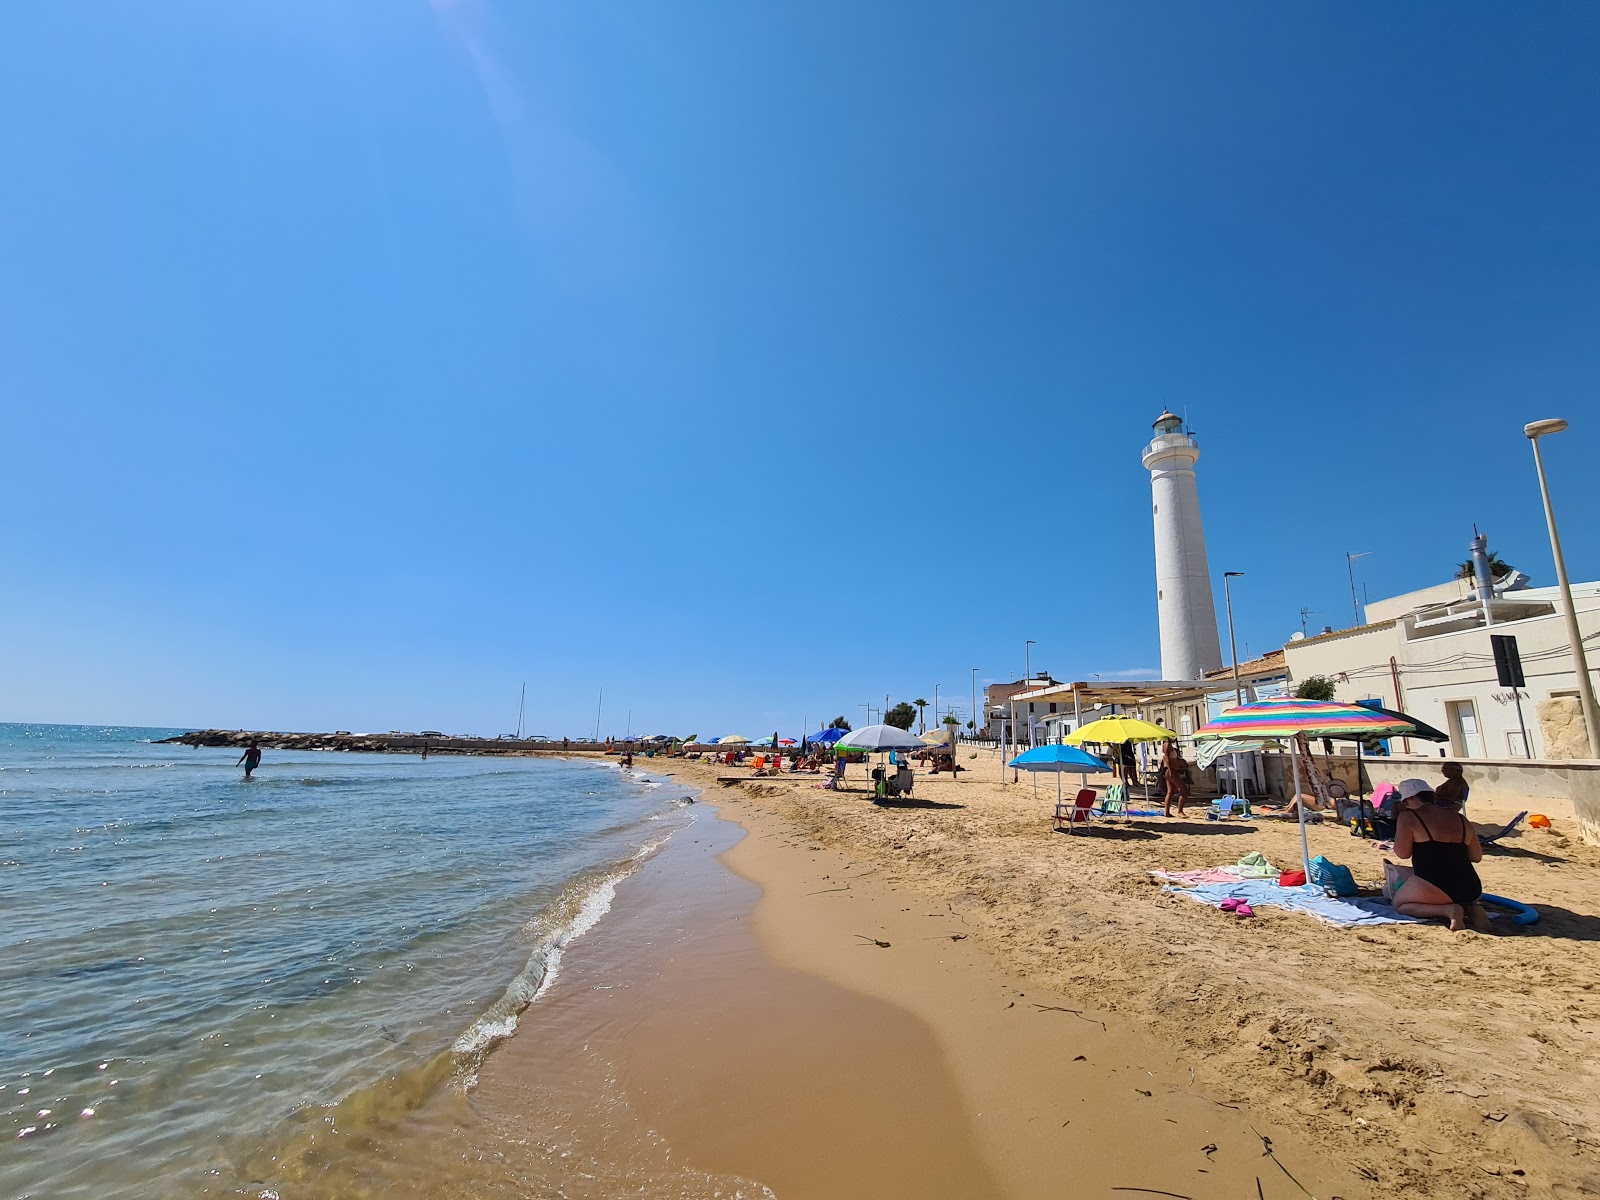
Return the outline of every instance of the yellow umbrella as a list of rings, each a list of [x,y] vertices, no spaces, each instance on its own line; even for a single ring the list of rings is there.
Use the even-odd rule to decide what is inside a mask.
[[[948,729],[931,731],[921,736],[921,741],[930,746],[935,746],[948,744],[952,740],[951,733]]]
[[[740,745],[749,744],[749,739],[741,735],[728,735],[721,738],[719,744],[724,745]]]
[[[1174,732],[1154,723],[1127,716],[1109,716],[1092,722],[1062,739],[1068,744],[1080,746],[1084,743],[1113,744],[1175,740],[1179,736]],[[1149,783],[1145,781],[1145,798],[1149,801]],[[1123,780],[1126,787],[1132,780]]]
[[[1178,738],[1178,734],[1159,725],[1137,718],[1125,716],[1111,716],[1096,720],[1064,737],[1063,741],[1071,745],[1080,746],[1086,743],[1107,744],[1169,740]]]

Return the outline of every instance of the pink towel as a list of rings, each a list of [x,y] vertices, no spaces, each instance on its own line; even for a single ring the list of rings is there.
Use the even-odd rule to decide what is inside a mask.
[[[1221,883],[1231,883],[1238,882],[1241,876],[1235,867],[1221,867],[1177,872],[1152,871],[1151,874],[1166,881],[1190,884]]]

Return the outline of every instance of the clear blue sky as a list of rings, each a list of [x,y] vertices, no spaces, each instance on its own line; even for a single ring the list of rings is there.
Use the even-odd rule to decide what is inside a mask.
[[[1297,630],[1301,605],[1348,623],[1347,549],[1374,598],[1442,580],[1462,558],[1475,520],[1506,559],[1551,583],[1550,554],[1522,423],[1555,414],[1574,422],[1547,452],[1574,577],[1600,575],[1600,410],[1600,11],[1591,4],[1007,3],[357,3],[343,0],[11,5],[0,50],[0,383],[5,431],[0,719],[309,728],[509,730],[526,680],[532,733],[591,730],[602,683],[608,730],[762,734],[894,698],[969,696],[970,680],[1016,677],[1031,637],[1035,664],[1066,678],[1157,669],[1148,478],[1137,454],[1163,404],[1188,413],[1204,447],[1199,480],[1214,573],[1237,568],[1240,636],[1256,654]],[[856,521],[907,535],[885,546],[845,534]]]

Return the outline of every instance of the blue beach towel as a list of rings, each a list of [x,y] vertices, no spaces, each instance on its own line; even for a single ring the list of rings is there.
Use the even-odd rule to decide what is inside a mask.
[[[1232,898],[1248,901],[1252,907],[1273,906],[1304,912],[1324,922],[1345,928],[1392,923],[1415,923],[1416,919],[1398,914],[1387,902],[1380,899],[1360,897],[1341,898],[1329,897],[1316,887],[1298,887],[1286,888],[1267,880],[1242,880],[1237,883],[1217,883],[1183,887],[1168,886],[1165,890],[1176,892],[1213,907],[1220,907],[1223,900]]]

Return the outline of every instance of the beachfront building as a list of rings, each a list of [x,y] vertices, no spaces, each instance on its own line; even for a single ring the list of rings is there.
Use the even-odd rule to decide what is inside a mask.
[[[993,741],[1000,741],[1009,723],[1014,730],[1018,718],[1011,705],[1011,700],[1025,692],[1060,686],[1046,671],[1039,671],[1031,678],[1023,678],[1011,682],[986,685],[983,694],[984,714],[981,737]],[[1021,715],[1021,721],[1037,720],[1055,713],[1056,709],[1048,706],[1048,702],[1040,702],[1036,708],[1025,703]],[[1023,744],[1027,744],[1027,738],[1022,737]]]
[[[1452,582],[1367,605],[1367,624],[1288,642],[1284,659],[1294,682],[1319,674],[1332,680],[1339,700],[1376,699],[1385,706],[1403,710],[1449,734],[1451,742],[1435,750],[1418,742],[1408,749],[1472,760],[1560,760],[1589,757],[1577,697],[1577,682],[1558,590],[1552,587],[1506,591],[1485,602],[1474,597],[1469,584]],[[1573,585],[1574,602],[1593,677],[1600,644],[1600,582]],[[1490,636],[1497,634],[1515,636],[1526,684],[1517,690],[1499,685]]]
[[[1164,410],[1153,426],[1154,438],[1143,448],[1142,463],[1151,474],[1158,611],[1162,677],[1168,680],[1197,680],[1223,666],[1218,625],[1200,511],[1194,466],[1200,456],[1197,440],[1177,415]]]

